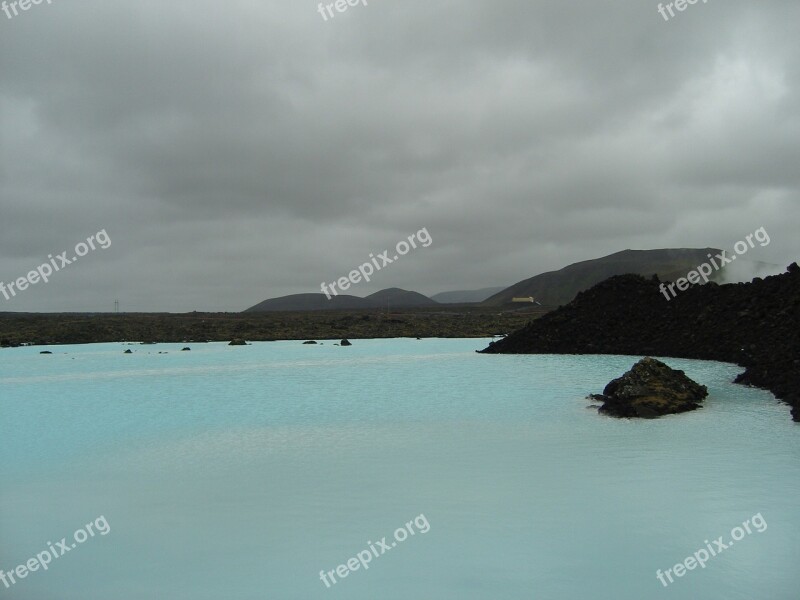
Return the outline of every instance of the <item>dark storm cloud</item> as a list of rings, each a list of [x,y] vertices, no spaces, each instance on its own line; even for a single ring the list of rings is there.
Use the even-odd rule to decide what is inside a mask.
[[[91,254],[53,280],[1,305],[0,310],[110,310],[118,297],[126,310],[239,310],[270,296],[312,291],[425,226],[435,241],[429,248],[416,250],[352,292],[361,295],[395,285],[427,293],[510,284],[542,271],[627,248],[728,246],[760,226],[768,228],[773,242],[749,258],[782,264],[797,258],[800,60],[795,30],[800,8],[795,2],[699,2],[665,23],[653,2],[405,1],[374,0],[323,22],[315,2],[114,2],[53,0],[8,20],[0,12],[0,279],[11,280],[104,227],[114,242],[110,249]]]

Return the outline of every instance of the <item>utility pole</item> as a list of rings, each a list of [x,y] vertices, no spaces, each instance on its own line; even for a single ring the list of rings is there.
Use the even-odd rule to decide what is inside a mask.
[[[115,313],[119,313],[119,300],[115,300]]]

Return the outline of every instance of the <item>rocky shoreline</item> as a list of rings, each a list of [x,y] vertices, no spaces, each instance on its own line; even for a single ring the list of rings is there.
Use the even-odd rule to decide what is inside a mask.
[[[143,342],[176,343],[228,342],[237,337],[248,341],[307,340],[317,339],[342,340],[410,337],[415,338],[484,338],[516,330],[554,307],[534,307],[509,310],[471,305],[449,305],[433,309],[427,307],[395,310],[388,314],[386,310],[364,309],[354,310],[245,313],[188,313],[180,314],[158,313],[84,314],[0,313],[0,347],[56,345],[138,341]]]
[[[613,277],[580,294],[570,303],[544,316],[501,340],[492,343],[481,353],[542,354],[613,354],[672,357],[730,362],[743,366],[746,370],[735,379],[737,383],[764,388],[791,406],[793,419],[800,422],[800,267],[794,262],[784,274],[754,280],[750,283],[694,286],[668,301],[661,292],[659,279],[630,275]]]

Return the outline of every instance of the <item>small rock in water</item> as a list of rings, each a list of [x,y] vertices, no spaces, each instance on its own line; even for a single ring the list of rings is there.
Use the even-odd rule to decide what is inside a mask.
[[[191,351],[191,348],[189,347],[184,347],[181,351],[185,352],[187,351]]]
[[[342,346],[349,346],[353,345],[346,339],[343,339],[340,344]]]
[[[131,354],[133,353],[131,349],[126,349],[124,352],[124,354]]]
[[[303,342],[303,345],[315,345],[318,343],[315,341],[307,341]]]
[[[704,398],[708,395],[706,387],[695,382],[686,376],[683,371],[673,369],[658,360],[648,357],[642,359],[621,377],[613,380],[606,386],[601,395],[593,394],[588,398],[604,402],[598,411],[612,416],[631,418],[656,418],[664,415],[684,412],[697,409]]]

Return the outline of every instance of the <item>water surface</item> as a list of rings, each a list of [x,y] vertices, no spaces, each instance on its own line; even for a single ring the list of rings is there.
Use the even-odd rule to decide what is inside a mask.
[[[800,552],[800,431],[786,408],[766,392],[731,384],[739,367],[713,362],[664,359],[710,389],[704,409],[648,422],[600,417],[584,398],[627,370],[640,357],[476,355],[489,340],[356,340],[351,348],[280,341],[233,348],[223,344],[195,344],[190,352],[179,352],[181,345],[132,346],[133,356],[120,344],[56,347],[52,356],[39,356],[40,347],[0,351],[0,568],[8,571],[102,514],[111,526],[109,535],[95,537],[8,589],[0,585],[1,597],[37,600],[169,600],[334,599],[434,600],[703,598],[797,600],[795,572]],[[422,513],[430,527],[328,589],[319,579],[319,571],[332,569]],[[664,589],[655,570],[666,570],[757,513],[769,524]]]

